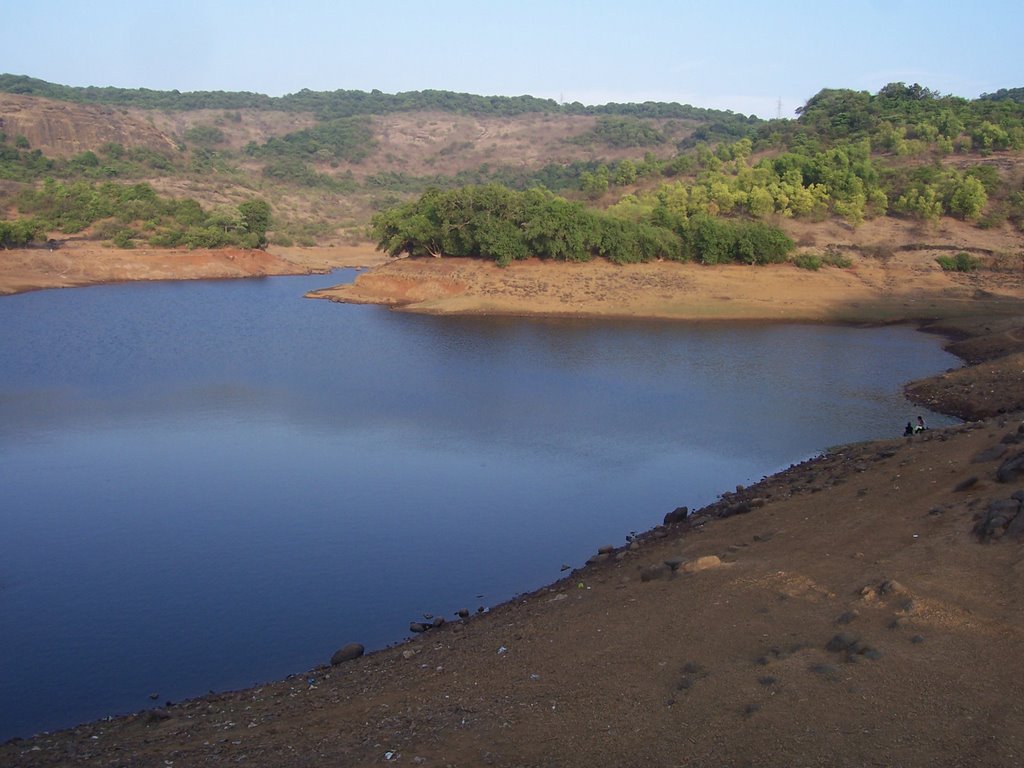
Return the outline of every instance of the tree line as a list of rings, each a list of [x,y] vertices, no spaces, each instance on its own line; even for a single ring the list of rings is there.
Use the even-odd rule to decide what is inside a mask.
[[[473,257],[491,259],[502,266],[531,257],[569,261],[587,261],[600,256],[620,264],[666,259],[677,261],[696,260],[706,264],[737,262],[752,264],[784,262],[794,243],[780,230],[763,222],[708,216],[678,217],[663,208],[642,217],[630,219],[586,208],[540,187],[518,192],[496,184],[468,186],[446,191],[430,189],[416,200],[403,203],[376,214],[370,226],[380,249],[391,255]]]
[[[609,104],[594,106],[573,102],[564,105],[554,100],[528,96],[484,96],[440,90],[413,91],[388,94],[375,89],[369,92],[356,90],[314,91],[306,89],[279,97],[249,92],[205,91],[188,92],[89,86],[79,87],[56,84],[27,76],[2,73],[0,77],[0,91],[84,103],[182,111],[201,109],[239,110],[246,109],[312,113],[323,120],[406,111],[434,110],[478,115],[513,116],[531,113],[629,115],[638,117],[704,120],[716,118],[758,121],[727,111],[700,108],[676,103]]]

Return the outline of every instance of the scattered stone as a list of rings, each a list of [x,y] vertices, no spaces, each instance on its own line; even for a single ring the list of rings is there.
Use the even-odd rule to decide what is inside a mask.
[[[976,485],[979,481],[978,476],[970,476],[956,485],[954,488],[954,492],[962,492],[970,489]]]
[[[1007,528],[1020,517],[1021,502],[1013,498],[999,499],[991,501],[986,513],[973,528],[973,532],[977,535],[982,542],[987,542],[1002,536]],[[1016,535],[1018,529],[1023,523],[1014,526]]]
[[[438,628],[444,625],[446,622],[445,617],[438,616],[433,619],[432,624],[432,628]]]
[[[751,512],[753,508],[752,504],[748,501],[742,501],[728,506],[720,513],[720,517],[729,517],[734,515],[745,514]]]
[[[1022,505],[1016,516],[1006,527],[1005,536],[1016,539],[1024,538],[1024,505]]]
[[[903,585],[896,581],[888,578],[887,580],[883,581],[879,587],[879,592],[884,595],[899,595],[906,594],[907,590]]]
[[[690,512],[687,506],[681,506],[670,512],[664,516],[663,525],[669,525],[685,521]]]
[[[758,682],[762,685],[767,687],[775,685],[777,682],[777,678],[773,676],[769,675],[765,675],[758,678]]]
[[[923,643],[925,639],[923,635],[917,634],[911,637],[911,643],[916,644]]]
[[[456,615],[460,618],[465,619],[470,615],[470,611],[466,608],[462,608],[458,610]]]
[[[718,556],[712,555],[707,555],[685,563],[681,569],[686,573],[694,573],[718,567],[722,564],[721,560]]]
[[[755,534],[752,539],[756,542],[766,542],[770,541],[774,538],[775,532],[774,531],[761,534]]]
[[[838,668],[830,664],[818,663],[810,666],[810,671],[823,677],[831,681],[837,681],[840,677],[840,673]]]
[[[1006,446],[997,444],[976,454],[971,460],[971,463],[985,463],[997,460],[1003,457],[1007,450]]]
[[[837,634],[826,644],[825,649],[831,652],[845,651],[858,642],[858,638],[848,633],[843,632]]]
[[[751,703],[746,706],[744,710],[744,714],[746,717],[750,717],[757,712],[761,710],[762,706],[760,703]]]
[[[595,565],[605,561],[609,559],[609,554],[605,553],[599,553],[590,557],[586,562],[587,566]]]
[[[641,572],[641,581],[645,583],[663,578],[670,573],[669,568],[663,563],[647,566]]]
[[[142,715],[143,722],[149,724],[158,723],[170,719],[171,715],[165,710],[161,708],[154,709],[148,710]]]
[[[423,623],[414,621],[410,623],[409,628],[410,632],[417,633],[423,633],[427,631],[430,627]]]
[[[672,572],[676,572],[687,560],[681,556],[675,556],[664,561],[664,563]]]
[[[996,479],[1001,483],[1007,483],[1015,481],[1018,478],[1024,477],[1024,451],[1005,460],[998,469],[996,475]]]
[[[836,619],[836,623],[845,625],[853,622],[859,615],[856,611],[850,610],[844,612]]]
[[[612,545],[605,545],[598,548],[598,554],[608,555],[613,553],[615,551],[615,547]]]
[[[349,643],[336,651],[332,656],[330,661],[331,667],[360,657],[364,654],[365,650],[363,645],[359,643]]]
[[[416,652],[412,650],[405,650],[402,654],[404,660],[410,660],[414,658],[416,654]]]

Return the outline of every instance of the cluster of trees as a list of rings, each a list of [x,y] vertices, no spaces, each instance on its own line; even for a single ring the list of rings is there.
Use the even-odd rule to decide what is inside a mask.
[[[978,219],[986,207],[990,191],[1000,188],[998,172],[991,166],[979,165],[964,171],[938,164],[926,164],[889,171],[873,156],[868,139],[833,146],[827,150],[810,153],[786,152],[751,163],[752,141],[745,139],[718,147],[714,153],[704,148],[695,153],[694,176],[681,181],[660,184],[656,189],[622,198],[614,207],[632,216],[661,206],[677,217],[742,213],[761,220],[773,216],[822,218],[831,213],[855,223],[891,212],[927,221],[949,214],[968,220]]]
[[[649,123],[633,117],[620,117],[602,116],[597,119],[595,127],[591,130],[573,139],[573,143],[584,144],[598,143],[615,148],[640,147],[650,147],[665,143],[667,139],[663,133]]]
[[[38,149],[31,149],[26,142],[12,141],[0,131],[0,179],[22,182],[30,182],[51,178],[96,180],[145,178],[158,173],[184,172],[188,167],[184,157],[170,152],[160,152],[144,147],[127,148],[118,143],[109,142],[95,150],[86,150],[68,158],[48,158]]]
[[[80,181],[66,184],[49,179],[38,188],[24,190],[15,197],[14,202],[19,215],[17,219],[0,222],[4,245],[24,245],[50,231],[74,234],[92,226],[97,239],[108,239],[121,247],[132,247],[137,239],[144,239],[155,247],[217,247],[230,246],[260,248],[266,246],[271,217],[270,205],[262,199],[252,199],[235,207],[204,211],[196,200],[162,198],[147,184],[124,185],[111,182],[96,184]]]
[[[244,151],[251,156],[279,161],[286,159],[313,162],[324,162],[336,167],[340,161],[358,163],[367,157],[376,145],[371,124],[367,118],[355,117],[324,121],[311,128],[288,134],[280,138],[273,137],[261,145],[250,143]]]
[[[430,190],[417,200],[397,205],[374,216],[371,227],[380,249],[390,254],[467,256],[493,259],[502,266],[531,256],[570,261],[585,261],[600,256],[618,263],[644,262],[660,258],[683,261],[695,259],[707,264],[734,261],[753,264],[783,261],[794,245],[780,230],[757,221],[717,218],[705,215],[686,218],[674,217],[663,211],[632,219],[591,210],[538,187],[521,193],[496,184],[469,186],[447,191]]]
[[[918,154],[928,150],[948,154],[954,151],[976,151],[984,153],[999,150],[1024,148],[1024,104],[1012,97],[1012,92],[1003,91],[1003,98],[984,97],[974,100],[942,95],[916,84],[890,83],[875,94],[844,89],[823,89],[799,109],[799,120],[789,127],[788,142],[809,141],[835,142],[869,138],[875,146],[889,149],[898,154]]]

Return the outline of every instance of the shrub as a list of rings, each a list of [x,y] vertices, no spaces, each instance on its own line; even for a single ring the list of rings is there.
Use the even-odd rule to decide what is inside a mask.
[[[973,271],[979,267],[979,261],[966,252],[962,251],[953,256],[949,256],[945,255],[937,257],[936,261],[944,271],[968,272]]]
[[[823,265],[844,269],[852,267],[852,260],[847,256],[837,252],[828,252],[822,258]]]
[[[112,244],[117,248],[128,249],[134,248],[134,243],[133,239],[134,233],[129,229],[119,229],[111,239]]]
[[[822,257],[816,254],[806,253],[796,255],[791,262],[798,268],[816,271],[821,268],[823,261]]]

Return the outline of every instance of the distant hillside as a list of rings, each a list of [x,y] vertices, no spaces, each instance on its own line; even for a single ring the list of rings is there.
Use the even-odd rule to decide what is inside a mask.
[[[808,101],[797,120],[764,121],[732,113],[676,104],[562,104],[532,97],[489,97],[438,91],[385,94],[378,91],[299,92],[278,98],[249,93],[153,91],[145,89],[73,88],[19,75],[0,75],[0,204],[10,219],[29,215],[22,196],[49,177],[62,185],[144,184],[174,200],[192,199],[225,222],[239,203],[259,197],[271,204],[271,241],[309,243],[364,237],[372,214],[436,189],[495,183],[520,191],[537,186],[622,218],[657,224],[696,213],[777,221],[837,216],[852,223],[883,214],[929,222],[948,215],[986,226],[1019,226],[1024,219],[1021,155],[1024,144],[1024,107],[1017,87],[971,100],[938,94],[918,85],[889,84],[876,93],[827,88]],[[144,239],[171,223],[123,221],[122,239]],[[54,224],[37,196],[33,213],[44,227]]]

